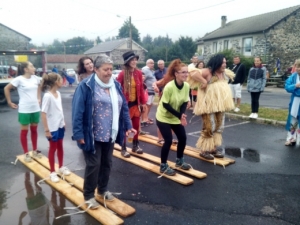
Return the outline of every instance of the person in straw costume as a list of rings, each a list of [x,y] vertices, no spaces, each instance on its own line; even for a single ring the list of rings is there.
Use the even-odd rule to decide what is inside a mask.
[[[203,126],[201,131],[201,135],[196,144],[196,147],[200,149],[200,156],[210,160],[214,159],[214,157],[219,158],[224,158],[221,149],[216,148],[222,144],[222,134],[224,127],[225,111],[229,111],[234,109],[231,90],[228,84],[229,79],[233,80],[235,74],[230,70],[226,68],[226,58],[221,54],[217,54],[210,58],[209,62],[207,64],[207,68],[200,69],[196,68],[189,68],[189,76],[187,80],[192,89],[198,87],[197,100],[194,110],[194,114],[202,116]]]

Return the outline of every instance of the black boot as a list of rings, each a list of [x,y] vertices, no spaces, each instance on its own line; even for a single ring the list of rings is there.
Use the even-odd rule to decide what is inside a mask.
[[[126,143],[123,143],[121,151],[121,155],[126,158],[129,158],[130,157],[130,153],[127,151],[126,147]]]
[[[139,147],[139,141],[137,140],[133,140],[133,144],[132,151],[138,154],[143,154],[143,150]]]

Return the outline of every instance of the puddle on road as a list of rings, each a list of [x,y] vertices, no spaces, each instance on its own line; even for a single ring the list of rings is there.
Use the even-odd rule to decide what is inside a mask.
[[[225,150],[225,154],[238,158],[243,158],[248,161],[251,162],[260,162],[260,155],[257,150],[251,149],[248,148],[248,149],[233,147],[225,147],[224,150]]]
[[[85,224],[97,224],[94,219],[87,215],[68,216],[58,219],[54,219],[57,217],[68,213],[63,207],[73,207],[73,205],[60,193],[56,191],[46,184],[37,185],[37,183],[41,178],[29,171],[26,171],[25,173],[17,177],[15,182],[11,186],[8,191],[0,191],[0,208],[1,224],[47,224],[52,225]]]

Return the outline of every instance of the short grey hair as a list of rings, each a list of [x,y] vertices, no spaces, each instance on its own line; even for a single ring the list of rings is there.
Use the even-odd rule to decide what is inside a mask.
[[[164,63],[165,63],[164,60],[159,60],[158,59],[157,64]]]
[[[98,69],[99,68],[104,64],[113,64],[113,62],[110,58],[110,57],[104,54],[100,54],[99,57],[98,55],[94,61],[94,67]]]
[[[147,64],[151,62],[155,63],[154,62],[153,59],[149,59],[146,61],[146,65]]]

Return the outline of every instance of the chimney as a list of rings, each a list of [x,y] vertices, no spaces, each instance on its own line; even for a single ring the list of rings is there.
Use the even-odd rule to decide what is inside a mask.
[[[227,17],[225,16],[221,16],[221,26],[222,28],[225,27],[227,19]]]

